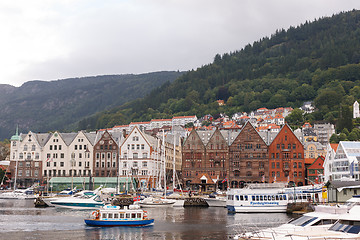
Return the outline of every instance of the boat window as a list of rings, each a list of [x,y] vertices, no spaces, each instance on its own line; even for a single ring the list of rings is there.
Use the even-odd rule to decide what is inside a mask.
[[[108,214],[108,218],[112,218],[112,215],[114,214],[110,213]]]
[[[126,217],[127,219],[130,218],[130,213],[126,213]]]
[[[294,225],[297,226],[303,226],[303,227],[307,225],[311,222],[317,219],[317,217],[303,216],[302,216],[298,218],[290,221],[289,223]]]
[[[282,195],[279,195],[279,200],[283,200],[282,197]]]
[[[141,218],[141,213],[137,213],[137,218]]]
[[[252,201],[255,201],[255,196],[252,196]]]
[[[275,200],[275,196],[273,194],[271,197],[273,201]]]
[[[306,200],[307,199],[306,195],[303,195],[303,199]]]
[[[106,218],[106,214],[104,212],[102,215],[102,218]]]
[[[243,201],[244,199],[243,195],[240,195],[240,200]]]
[[[289,200],[293,200],[293,195],[289,195]]]
[[[124,213],[120,213],[120,218],[123,219],[124,217]]]
[[[247,195],[243,196],[245,197],[245,201],[248,201],[248,196]]]
[[[260,196],[260,201],[263,201],[263,196]]]
[[[259,196],[257,194],[256,198],[256,201],[259,201]]]
[[[238,202],[239,200],[239,196],[237,194],[235,197]]]
[[[116,219],[120,218],[119,217],[119,216],[116,212],[114,215],[115,220]]]
[[[341,220],[337,222],[337,223],[330,227],[330,230],[343,232],[347,233],[358,234],[360,231],[360,222],[358,221]]]
[[[279,200],[279,195],[276,195],[276,200]]]
[[[287,199],[286,195],[283,195],[283,200],[286,200]]]
[[[136,213],[132,213],[131,216],[131,218],[136,218]]]
[[[322,225],[326,225],[333,224],[337,221],[334,219],[323,219],[311,225],[313,226]]]
[[[265,194],[264,198],[264,201],[267,201],[267,196]]]

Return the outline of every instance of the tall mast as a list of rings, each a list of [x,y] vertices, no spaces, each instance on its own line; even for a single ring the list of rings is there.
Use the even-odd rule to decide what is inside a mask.
[[[164,128],[163,131],[163,171],[164,177],[163,175],[164,179],[164,196],[166,199],[166,164],[165,149],[165,141]]]
[[[176,161],[175,163],[176,159],[176,139],[175,132],[173,132],[174,136],[173,152],[173,189],[174,191],[176,186],[175,184],[176,168]]]

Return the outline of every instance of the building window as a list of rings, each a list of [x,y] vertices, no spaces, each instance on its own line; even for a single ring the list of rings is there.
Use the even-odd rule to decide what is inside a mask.
[[[295,162],[294,161],[293,168],[297,168],[297,163]]]
[[[133,153],[133,159],[138,159],[138,153]]]
[[[147,167],[147,161],[143,161],[142,164],[143,167]]]
[[[294,172],[294,177],[297,177],[297,172]]]
[[[246,164],[246,166],[247,168],[251,168],[252,167],[252,163],[248,161]]]
[[[143,158],[147,158],[148,157],[147,153],[143,153]]]
[[[138,167],[138,162],[136,161],[133,162],[133,167]]]
[[[123,163],[123,168],[126,168],[127,166],[127,162],[125,160]]]
[[[64,162],[60,162],[60,167],[64,167]]]
[[[277,149],[280,149],[280,144],[277,144]]]
[[[275,167],[275,162],[273,162],[271,164],[273,170]]]

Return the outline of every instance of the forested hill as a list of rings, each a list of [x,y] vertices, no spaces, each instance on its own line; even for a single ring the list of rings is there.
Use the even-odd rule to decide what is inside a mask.
[[[79,125],[80,129],[88,128],[110,127],[115,124],[123,124],[132,121],[143,121],[155,118],[166,118],[176,115],[186,115],[195,114],[200,117],[207,113],[216,114],[223,111],[229,114],[241,111],[248,111],[263,107],[271,108],[285,106],[300,107],[304,101],[313,100],[319,110],[315,113],[306,116],[307,120],[320,120],[324,119],[333,121],[338,117],[339,104],[350,105],[360,96],[360,11],[353,11],[322,18],[311,22],[306,22],[296,27],[278,30],[271,36],[250,44],[235,52],[215,55],[213,63],[188,72],[174,82],[165,84],[154,90],[144,98],[134,101],[84,120]],[[220,106],[215,102],[219,99],[225,100],[226,106]]]
[[[96,113],[144,96],[153,89],[167,82],[172,82],[184,73],[178,72],[153,72],[155,73],[140,74],[114,75],[74,78],[47,82],[45,81],[30,81],[25,83],[20,87],[16,87],[8,85],[0,85],[0,139],[9,138],[15,133],[16,126],[18,125],[21,132],[25,133],[30,130],[36,132],[44,132],[58,130],[62,131],[67,130],[74,130],[77,126],[79,120],[92,115]]]

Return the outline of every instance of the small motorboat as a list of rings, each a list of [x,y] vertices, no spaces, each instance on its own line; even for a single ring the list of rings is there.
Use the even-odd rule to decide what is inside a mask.
[[[69,197],[59,198],[49,202],[54,206],[60,208],[81,209],[96,209],[101,207],[105,205],[98,195],[94,194],[84,194],[84,195],[77,197]]]
[[[167,199],[157,198],[149,197],[139,202],[139,205],[142,207],[148,208],[163,207],[170,207],[174,205],[176,201],[172,199]]]
[[[92,226],[108,227],[121,226],[143,226],[151,224],[154,222],[154,219],[149,219],[147,216],[147,212],[143,210],[137,205],[124,206],[124,209],[117,206],[106,205],[102,208],[98,210],[92,212],[92,217],[84,220],[87,225]]]

